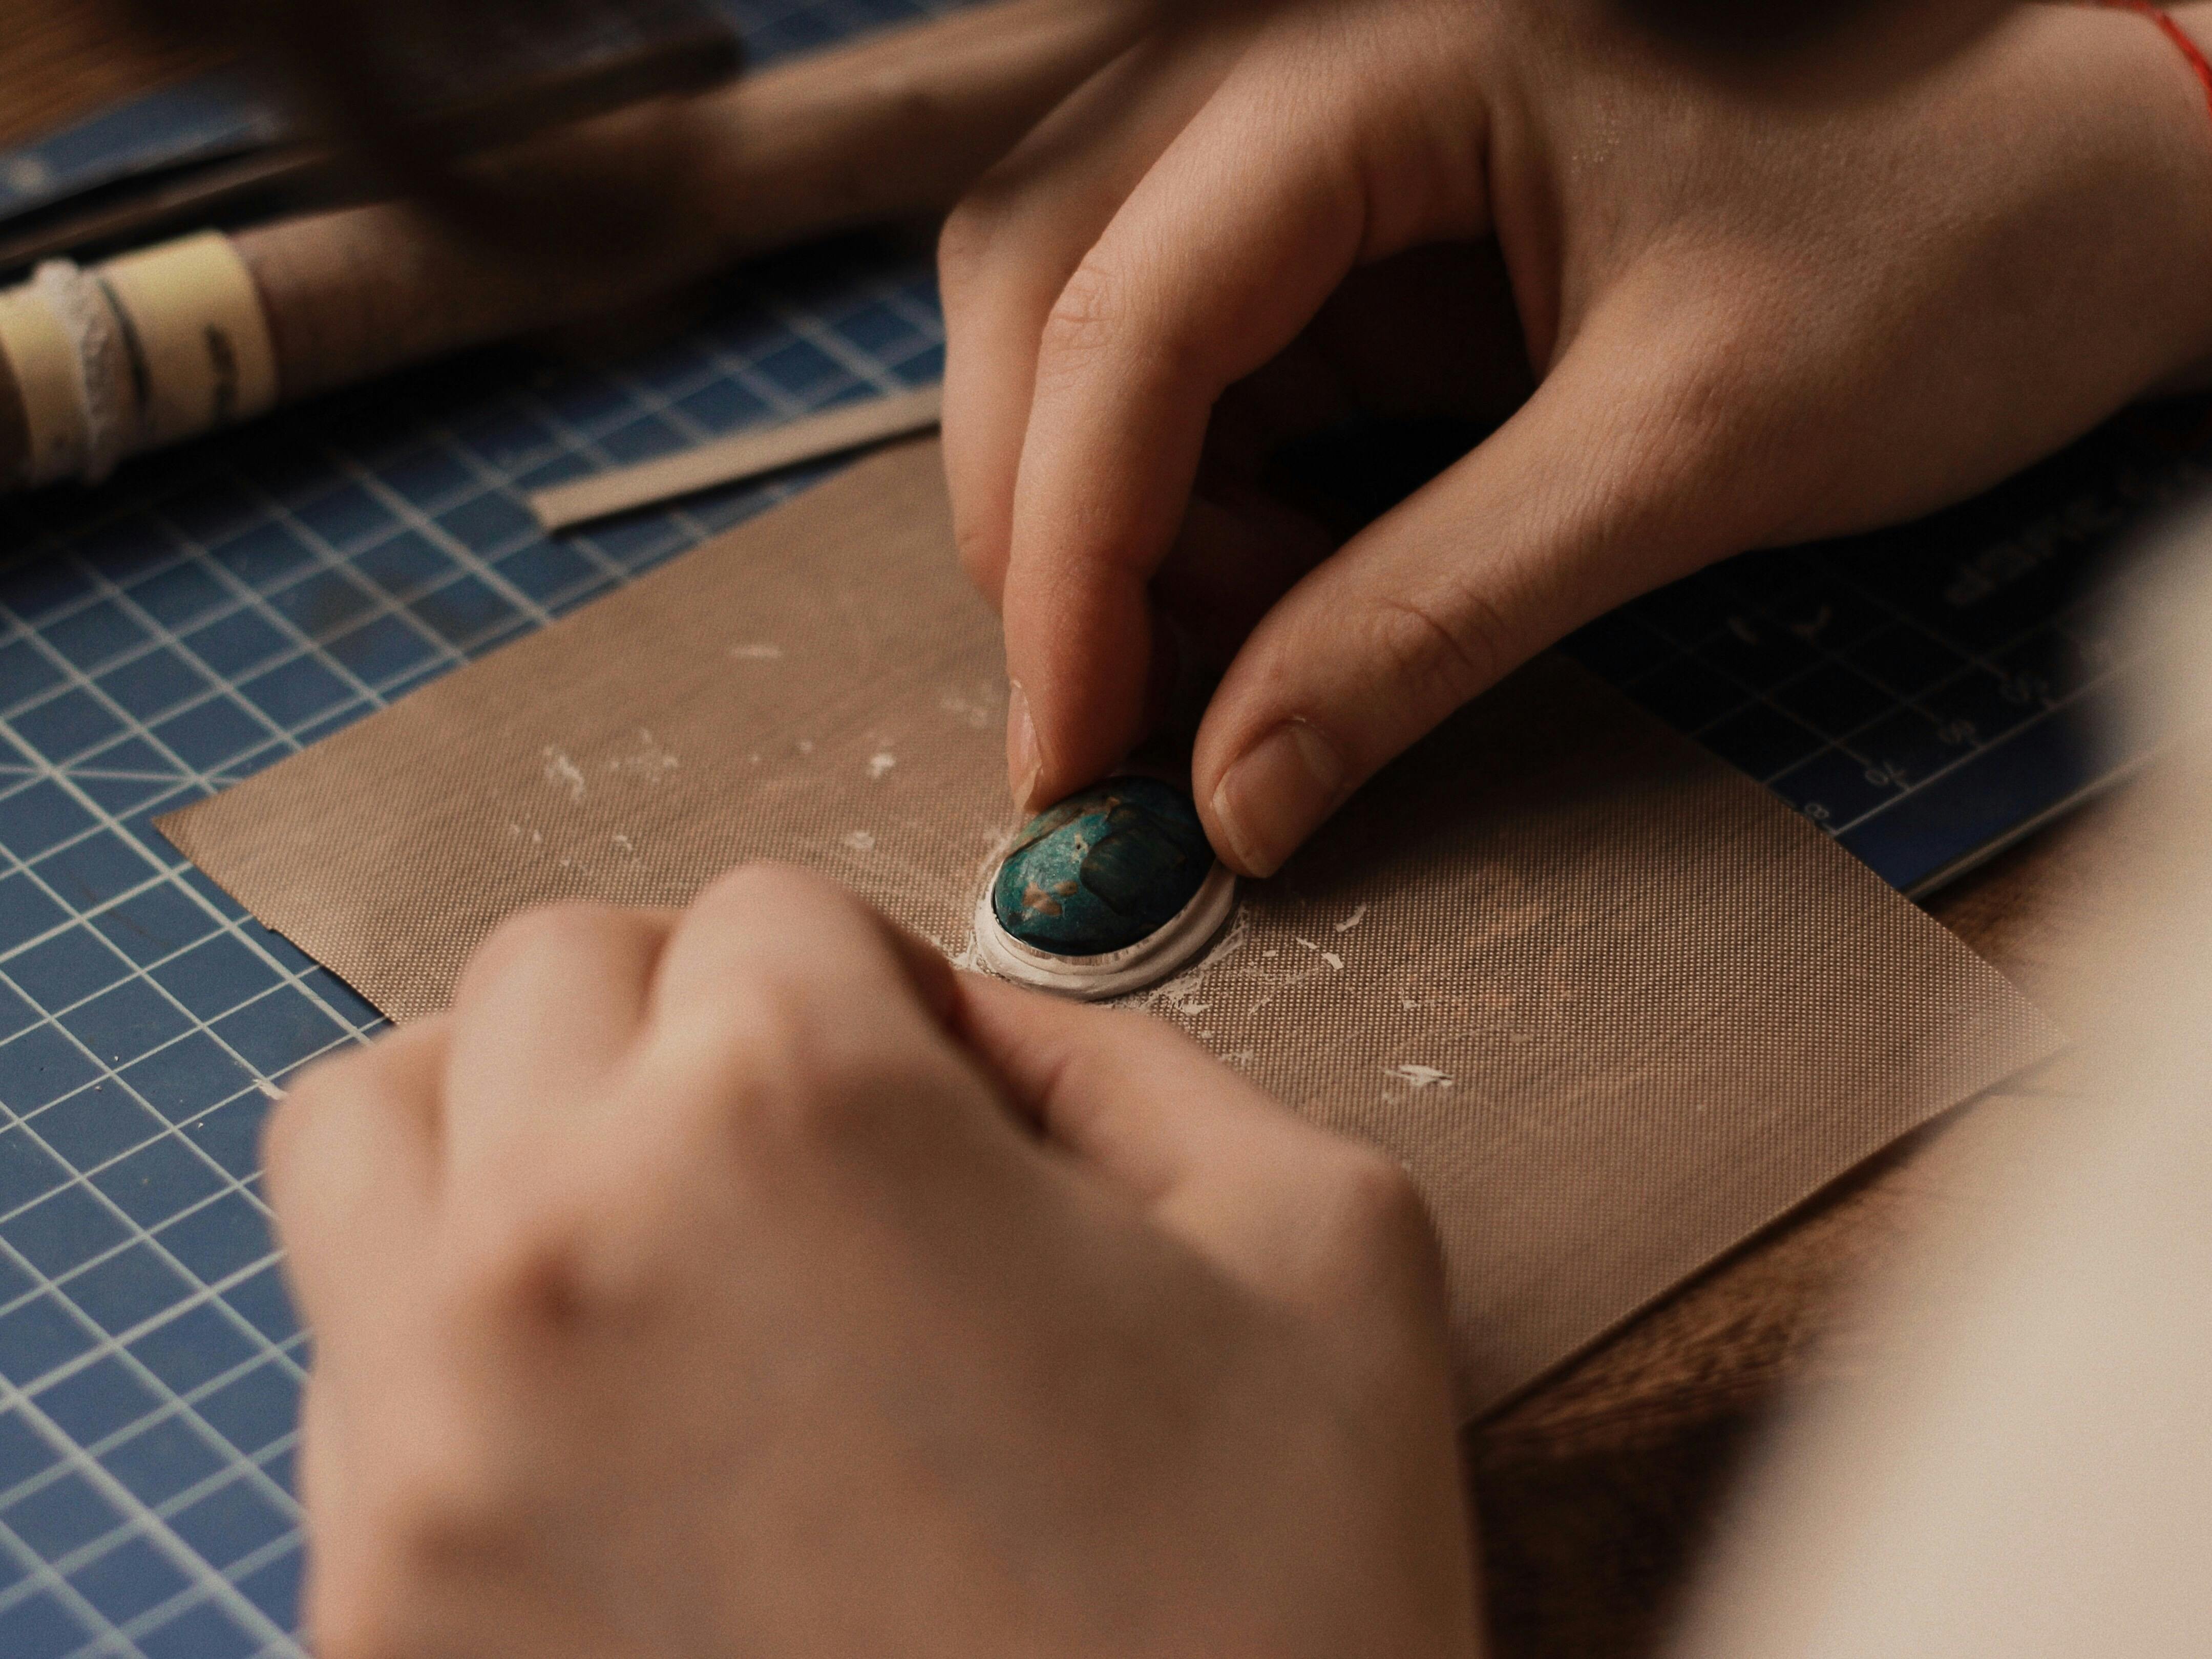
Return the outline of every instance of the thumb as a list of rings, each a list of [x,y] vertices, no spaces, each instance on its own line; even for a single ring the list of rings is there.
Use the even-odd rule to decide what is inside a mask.
[[[1442,1322],[1441,1269],[1426,1211],[1403,1168],[1377,1151],[1312,1126],[1163,1021],[1139,1013],[1080,1006],[975,975],[960,975],[959,1035],[994,1073],[1018,1107],[1089,1172],[1134,1197],[1153,1222],[1256,1292],[1280,1304],[1377,1336],[1394,1330],[1435,1340]]]
[[[1271,875],[1359,784],[1491,684],[1574,628],[1632,597],[1759,539],[1754,462],[1758,422],[1729,375],[1741,355],[1671,319],[1655,327],[1656,303],[1595,317],[1526,404],[1474,452],[1353,538],[1277,602],[1244,642],[1211,702],[1194,751],[1194,789],[1215,848],[1242,874]]]

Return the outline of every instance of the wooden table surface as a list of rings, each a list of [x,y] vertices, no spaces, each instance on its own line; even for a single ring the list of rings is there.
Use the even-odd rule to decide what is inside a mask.
[[[1468,1433],[1466,1450],[1482,1528],[1492,1627],[1501,1656],[1626,1659],[1653,1652],[1720,1512],[1730,1478],[1771,1415],[1783,1387],[1849,1376],[1869,1358],[1845,1312],[1845,1287],[1893,1259],[1919,1226],[1977,1179],[1976,1121],[2067,1085],[2062,1068],[1899,1144],[1656,1307],[1498,1417]],[[2125,787],[2036,836],[1936,896],[1927,908],[2035,999],[2051,1006],[2071,958],[2144,830],[2139,795]],[[0,0],[0,148],[213,60],[203,44],[149,38],[113,0]]]

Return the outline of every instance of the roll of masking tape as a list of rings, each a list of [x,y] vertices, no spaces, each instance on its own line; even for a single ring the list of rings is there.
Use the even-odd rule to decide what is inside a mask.
[[[78,343],[52,300],[50,284],[36,278],[33,283],[0,294],[0,351],[6,355],[22,406],[27,451],[22,461],[23,483],[36,485],[83,476],[89,445],[88,401]]]
[[[170,442],[253,416],[275,405],[279,384],[273,346],[258,289],[227,236],[210,232],[110,261],[93,272],[122,330],[137,429],[128,445],[132,451]]]
[[[228,238],[213,231],[116,259],[88,271],[64,260],[42,265],[30,284],[0,295],[0,340],[18,388],[29,441],[24,481],[35,485],[71,477],[96,483],[124,456],[249,418],[275,405],[279,390],[274,349],[257,289]]]

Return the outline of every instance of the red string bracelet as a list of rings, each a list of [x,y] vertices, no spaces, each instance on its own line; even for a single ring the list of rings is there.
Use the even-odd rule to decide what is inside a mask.
[[[2169,13],[2149,0],[2098,0],[2106,8],[2136,12],[2154,21],[2181,52],[2204,88],[2208,112],[2212,114],[2212,61]]]

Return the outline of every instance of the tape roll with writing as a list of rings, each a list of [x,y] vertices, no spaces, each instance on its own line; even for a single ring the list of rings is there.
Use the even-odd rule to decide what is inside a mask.
[[[1135,39],[1152,17],[1154,0],[1000,0],[794,60],[722,91],[613,112],[482,159],[492,169],[569,166],[599,149],[649,156],[688,215],[689,231],[659,258],[567,269],[510,258],[407,202],[373,203],[188,239],[86,270],[54,261],[27,285],[0,295],[0,489],[102,477],[120,458],[409,365],[633,304],[762,252],[856,225],[945,210],[1066,94]]]
[[[255,284],[228,238],[212,231],[84,270],[67,261],[50,261],[23,287],[0,295],[0,354],[5,356],[21,450],[13,469],[0,451],[0,475],[12,470],[15,483],[31,486],[70,479],[97,483],[125,457],[263,413],[277,401],[278,378],[272,340]]]

